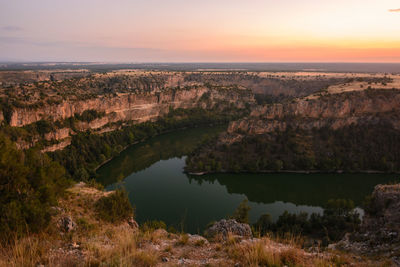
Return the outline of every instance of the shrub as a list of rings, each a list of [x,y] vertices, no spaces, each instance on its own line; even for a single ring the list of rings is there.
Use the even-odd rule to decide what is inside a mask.
[[[277,233],[279,235],[284,235],[288,233],[299,235],[305,235],[313,238],[320,239],[324,242],[324,245],[328,245],[329,242],[341,240],[346,232],[353,232],[359,227],[360,223],[359,214],[354,209],[354,204],[351,200],[337,199],[329,200],[322,215],[313,212],[309,217],[307,213],[291,214],[286,211],[281,215],[275,223],[271,222],[269,215],[262,215],[254,226],[255,229],[260,232],[261,235],[265,235],[269,232]]]
[[[91,110],[86,110],[84,111],[80,114],[75,114],[75,118],[81,121],[90,122],[98,118],[104,117],[105,116],[105,112],[99,112],[93,109],[89,109]]]
[[[251,208],[250,207],[248,204],[248,200],[246,199],[239,204],[239,205],[232,216],[230,217],[240,223],[249,223],[249,212]]]
[[[189,235],[187,234],[182,234],[179,239],[177,243],[177,245],[181,245],[182,246],[187,244],[189,240]]]
[[[254,225],[255,230],[261,235],[265,235],[271,228],[272,224],[272,220],[270,214],[264,214],[263,216],[262,214]]]
[[[158,229],[167,229],[165,222],[161,221],[153,220],[151,221],[147,221],[144,223],[143,223],[141,227],[143,231],[152,231]]]
[[[32,149],[25,152],[18,150],[12,142],[2,135],[0,135],[0,235],[0,240],[7,242],[17,237],[20,237],[29,232],[38,232],[45,228],[48,224],[51,216],[50,207],[57,204],[57,197],[63,194],[63,193],[69,182],[65,179],[65,170],[57,163],[53,162],[44,154],[37,150]]]
[[[131,205],[126,191],[121,189],[117,189],[117,190],[109,195],[101,198],[96,202],[95,207],[98,217],[103,220],[111,223],[120,222],[128,219],[133,216],[133,209]]]

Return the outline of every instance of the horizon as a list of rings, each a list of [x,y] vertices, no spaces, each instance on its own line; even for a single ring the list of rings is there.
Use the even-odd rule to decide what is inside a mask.
[[[110,63],[104,62],[4,62],[0,62],[0,71],[35,70],[60,70],[64,69],[75,70],[101,71],[132,70],[177,71],[235,71],[239,72],[243,71],[256,72],[321,72],[344,73],[352,72],[355,73],[400,73],[400,63],[371,63],[337,62],[331,62],[327,63],[321,62],[314,63],[310,62],[150,62],[132,63],[114,62]]]
[[[400,61],[398,62],[379,62],[348,61],[349,62],[343,61],[139,61],[135,62],[131,61],[46,61],[34,60],[30,61],[16,60],[4,60],[0,59],[0,64],[83,64],[102,64],[107,65],[120,64],[129,65],[152,64],[362,64],[388,64],[399,65]]]
[[[400,37],[395,33],[400,31],[400,4],[394,0],[383,0],[378,3],[372,0],[338,0],[327,3],[314,0],[295,1],[291,0],[277,1],[267,0],[256,0],[248,3],[237,0],[204,1],[200,2],[173,0],[167,2],[159,0],[141,1],[118,0],[110,2],[104,0],[36,1],[23,0],[19,1],[11,1],[0,0],[0,61],[15,62],[73,62],[136,63],[217,63],[400,63]]]

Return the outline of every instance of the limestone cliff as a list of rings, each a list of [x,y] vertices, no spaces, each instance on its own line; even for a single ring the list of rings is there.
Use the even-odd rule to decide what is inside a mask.
[[[400,117],[398,116],[400,109],[400,90],[374,90],[372,91],[354,92],[328,96],[310,100],[304,99],[299,99],[290,103],[266,105],[258,107],[252,111],[251,115],[247,118],[232,122],[229,126],[228,133],[240,132],[251,134],[257,134],[268,133],[277,130],[285,130],[289,125],[294,128],[300,128],[308,130],[314,128],[329,127],[333,129],[337,129],[351,124],[376,123],[385,120],[389,122],[396,128],[400,129]]]
[[[245,103],[250,103],[254,101],[251,92],[244,90],[218,90],[203,87],[184,90],[170,90],[159,93],[141,94],[133,94],[127,93],[114,96],[103,95],[96,98],[79,101],[65,101],[56,105],[48,105],[38,108],[13,108],[11,117],[10,126],[19,127],[33,123],[43,119],[55,121],[72,117],[76,114],[80,114],[86,110],[95,110],[106,113],[106,119],[99,120],[93,123],[93,127],[97,128],[109,122],[125,120],[134,120],[140,122],[146,121],[164,114],[171,108],[190,108],[197,107],[202,96],[208,93],[209,103],[202,102],[200,107],[207,108],[211,108],[219,101],[225,101],[236,104],[240,107],[243,107]]]
[[[299,99],[281,104],[274,104],[257,108],[246,118],[231,122],[227,131],[208,144],[202,146],[187,159],[186,171],[193,173],[226,172],[272,172],[289,171],[314,172],[318,171],[329,172],[400,172],[398,145],[400,141],[400,90],[366,90],[361,92],[350,92],[332,95],[328,95],[311,100]]]
[[[10,126],[17,127],[23,127],[42,120],[54,122],[61,122],[66,119],[79,115],[86,111],[93,110],[103,115],[89,121],[76,121],[75,125],[73,130],[68,127],[55,128],[50,132],[45,133],[42,139],[57,143],[42,151],[53,151],[64,147],[69,144],[69,137],[77,131],[95,130],[100,133],[117,129],[111,125],[114,123],[127,122],[139,123],[155,119],[166,114],[172,109],[183,108],[183,109],[196,108],[210,109],[213,108],[222,109],[233,105],[238,108],[243,108],[247,105],[254,103],[253,95],[250,90],[233,88],[210,88],[202,86],[194,86],[189,88],[171,88],[160,91],[155,90],[147,93],[124,93],[100,95],[97,97],[79,101],[69,100],[64,101],[58,104],[46,105],[34,108],[30,107],[14,107],[11,112]],[[26,148],[35,144],[41,137],[35,137],[30,143],[23,140],[18,141],[20,148]]]

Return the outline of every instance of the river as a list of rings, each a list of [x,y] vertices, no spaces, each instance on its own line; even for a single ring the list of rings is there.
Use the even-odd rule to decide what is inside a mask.
[[[247,198],[251,208],[249,221],[254,222],[263,214],[269,213],[275,221],[285,210],[292,213],[307,212],[323,213],[323,207],[329,199],[345,198],[353,200],[357,207],[361,206],[366,196],[371,193],[376,184],[396,181],[396,175],[378,174],[213,174],[201,176],[191,176],[183,172],[186,156],[207,136],[212,136],[224,130],[226,126],[212,126],[177,131],[161,135],[130,147],[112,160],[98,169],[98,181],[104,184],[107,190],[112,190],[119,186],[123,186],[127,191],[131,202],[135,208],[136,220],[140,223],[150,220],[161,220],[178,229],[193,233],[201,233],[209,222],[219,220],[232,214],[241,201]]]

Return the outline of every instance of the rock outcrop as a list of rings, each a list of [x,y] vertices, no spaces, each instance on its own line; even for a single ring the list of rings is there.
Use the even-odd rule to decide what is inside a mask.
[[[250,227],[248,224],[240,223],[233,219],[229,219],[229,220],[222,219],[216,223],[206,230],[206,235],[212,237],[221,236],[226,239],[230,233],[231,234],[236,236],[245,237],[252,237],[252,232]]]
[[[53,144],[46,147],[41,151],[45,152],[59,150],[70,144],[70,137],[80,131],[95,130],[100,133],[116,130],[118,128],[115,123],[127,122],[139,123],[154,120],[166,114],[172,109],[176,109],[180,108],[185,109],[195,108],[212,109],[223,109],[233,105],[238,108],[243,108],[250,103],[254,103],[255,100],[251,91],[244,89],[225,89],[227,88],[212,89],[205,87],[194,86],[196,87],[181,89],[166,89],[161,92],[153,91],[149,93],[138,94],[130,93],[122,93],[114,95],[101,95],[95,98],[77,101],[67,100],[59,104],[47,105],[35,108],[13,108],[11,113],[10,126],[17,127],[22,127],[43,120],[54,122],[59,122],[89,110],[93,110],[103,115],[90,121],[75,121],[74,130],[67,127],[53,129],[50,133],[45,133],[43,137],[35,136],[28,141],[22,140],[17,142],[20,148],[28,148],[32,146],[41,139],[53,142]]]
[[[356,233],[347,235],[344,239],[335,245],[336,248],[339,248],[362,254],[383,255],[387,257],[392,257],[393,261],[398,263],[400,266],[400,257],[397,252],[400,251],[400,184],[396,184],[394,185],[377,185],[372,194],[369,205],[367,206],[360,230]]]
[[[392,237],[395,235],[400,237],[400,184],[396,184],[392,185],[377,185],[375,188],[371,198],[367,212],[363,220],[363,229],[366,231],[373,231],[385,229],[393,234],[388,234]]]
[[[400,90],[374,90],[370,92],[365,91],[359,92],[353,92],[327,96],[315,99],[299,99],[291,103],[267,105],[254,109],[249,117],[237,121],[231,122],[228,128],[228,133],[240,132],[248,134],[260,134],[272,132],[276,130],[283,131],[289,126],[308,130],[315,128],[330,127],[328,128],[336,129],[353,124],[375,124],[384,120],[393,125],[395,128],[400,129],[400,116],[398,116],[400,109]]]
[[[59,104],[53,105],[48,105],[38,108],[13,108],[10,122],[10,126],[19,127],[33,123],[42,120],[49,120],[54,121],[61,120],[72,117],[76,114],[81,114],[87,110],[95,110],[99,112],[105,112],[107,118],[99,119],[86,126],[91,127],[98,128],[108,123],[117,121],[132,120],[140,122],[146,121],[164,114],[168,112],[169,108],[191,108],[198,107],[211,108],[221,101],[235,104],[239,107],[243,107],[245,103],[249,103],[254,102],[251,92],[247,90],[223,90],[211,89],[204,87],[190,89],[174,90],[167,90],[159,93],[155,92],[147,94],[135,94],[129,93],[119,94],[115,96],[103,95],[92,99],[77,101],[65,101]],[[200,98],[207,96],[208,101],[199,102]]]
[[[62,231],[67,233],[75,229],[76,225],[76,223],[72,220],[71,216],[65,216],[61,218],[60,218],[58,222],[59,227]]]

